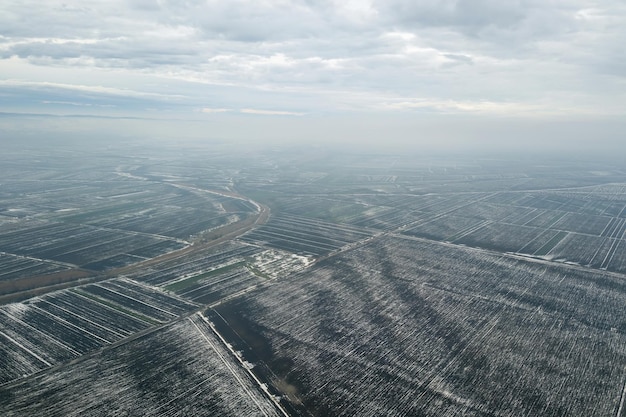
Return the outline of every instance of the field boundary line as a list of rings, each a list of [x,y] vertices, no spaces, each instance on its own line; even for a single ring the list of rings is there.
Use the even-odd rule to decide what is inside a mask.
[[[220,351],[193,319],[191,315],[188,319],[206,341],[233,376],[239,383],[241,387],[254,403],[262,414],[268,417],[270,417],[258,401],[237,372]],[[245,372],[246,370],[253,378],[253,379],[259,386],[261,393],[267,393],[262,384],[252,373],[251,371],[244,366],[242,361],[229,346],[204,315],[200,311],[195,315],[205,322],[217,337],[225,349],[231,353],[233,357],[237,359],[240,364],[240,370]],[[267,395],[272,404],[276,406],[285,416],[289,417],[273,397]]]
[[[616,417],[621,417],[622,412],[624,408],[624,404],[626,399],[626,378],[625,378],[621,395],[619,406],[616,415]],[[626,367],[625,370],[626,372]]]

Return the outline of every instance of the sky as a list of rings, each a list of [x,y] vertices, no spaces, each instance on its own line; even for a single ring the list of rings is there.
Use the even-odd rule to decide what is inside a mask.
[[[376,142],[387,136],[388,140],[463,143],[480,140],[498,142],[510,132],[517,142],[526,139],[538,145],[555,136],[581,142],[596,140],[619,141],[626,132],[626,3],[622,0],[297,0],[159,0],[59,1],[3,0],[0,6],[0,128],[10,135],[40,129],[73,130],[82,134],[103,128],[119,133],[234,138],[238,137],[279,138],[285,140],[346,139]]]

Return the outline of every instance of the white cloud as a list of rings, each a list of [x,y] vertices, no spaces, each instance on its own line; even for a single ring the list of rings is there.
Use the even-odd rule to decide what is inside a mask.
[[[245,108],[247,109],[241,109],[240,112],[245,114],[268,115],[277,115],[298,116],[302,116],[306,114],[301,112],[283,111],[269,110],[255,109],[251,109]]]
[[[76,5],[63,1],[6,0],[0,18],[0,80],[0,88],[27,89],[34,103],[74,102],[71,92],[144,100],[141,109],[167,104],[170,112],[197,112],[208,102],[212,106],[200,111],[216,113],[232,108],[269,115],[295,115],[384,109],[397,112],[422,111],[549,116],[557,113],[613,115],[626,110],[626,58],[623,46],[626,42],[626,6],[620,0],[522,0],[511,2],[496,0],[385,0],[269,1],[235,0],[231,1],[115,0],[108,2],[86,0]],[[36,99],[36,92],[52,89],[66,92]]]
[[[43,100],[42,102],[43,104],[47,104],[56,105],[56,104],[72,106],[81,106],[90,107],[94,106],[101,107],[116,107],[113,105],[105,105],[89,103],[77,102],[63,101],[59,101]]]
[[[203,113],[220,113],[231,112],[232,110],[233,109],[221,108],[202,108],[201,111]]]
[[[0,86],[22,87],[35,88],[53,88],[86,92],[110,95],[132,97],[143,97],[178,99],[184,97],[180,95],[171,95],[146,92],[120,88],[109,87],[94,85],[86,85],[66,83],[28,81],[9,79],[7,80],[0,80]]]

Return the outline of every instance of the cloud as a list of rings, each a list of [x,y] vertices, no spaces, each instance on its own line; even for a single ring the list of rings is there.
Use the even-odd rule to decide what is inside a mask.
[[[201,111],[203,113],[222,113],[234,111],[232,109],[220,108],[202,108]]]
[[[443,57],[444,57],[452,61],[454,61],[458,63],[473,64],[473,60],[471,56],[460,54],[443,53]]]
[[[96,104],[90,103],[75,102],[65,101],[59,101],[43,100],[42,103],[45,104],[57,105],[58,104],[62,105],[75,106],[84,106],[89,107],[93,106],[104,107],[116,107],[113,105]]]
[[[118,88],[109,87],[94,85],[86,85],[65,83],[45,82],[26,81],[11,79],[6,80],[0,80],[0,86],[19,87],[34,89],[44,89],[48,90],[53,89],[71,90],[115,96],[136,97],[149,97],[167,99],[173,99],[180,98],[183,96],[177,95],[170,95],[154,93]]]
[[[266,110],[256,109],[241,109],[240,112],[245,114],[268,115],[277,115],[298,116],[302,116],[306,113],[287,111]]]
[[[47,106],[80,103],[115,106],[121,111],[126,110],[180,113],[215,113],[227,109],[254,110],[261,114],[304,115],[351,111],[420,111],[507,114],[597,114],[604,109],[610,116],[626,109],[624,49],[626,6],[619,0],[511,0],[341,0],[229,0],[125,0],[68,2],[62,1],[6,0],[0,19],[0,91],[12,95],[24,91],[23,104],[48,102]]]
[[[508,27],[519,23],[524,18],[528,8],[519,1],[511,1],[505,2],[494,0],[426,0],[418,1],[396,0],[377,1],[378,8],[384,12],[390,20],[401,22],[407,26],[415,25],[420,26],[448,26],[475,30],[487,26],[492,26]]]

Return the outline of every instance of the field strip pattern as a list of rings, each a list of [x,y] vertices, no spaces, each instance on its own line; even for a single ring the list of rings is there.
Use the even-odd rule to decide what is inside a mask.
[[[264,387],[252,372],[247,371],[242,361],[234,361],[235,353],[232,349],[230,351],[225,349],[227,345],[226,341],[222,339],[209,322],[200,312],[188,319],[202,336],[242,388],[245,393],[254,403],[262,414],[267,417],[280,414],[287,416],[287,414],[276,400],[268,392],[263,390]],[[270,399],[277,409],[267,410],[267,400]],[[261,399],[258,398],[261,391],[266,394],[267,399]],[[208,325],[209,329],[205,329]],[[275,411],[281,412],[279,414]]]
[[[302,217],[281,215],[271,217],[266,224],[244,235],[240,240],[268,246],[279,249],[317,256],[325,254],[349,244],[371,236],[371,232],[346,225],[339,225]]]
[[[0,339],[6,340],[2,347],[6,358],[0,371],[0,384],[5,384],[33,373],[95,351],[155,325],[169,322],[196,309],[197,305],[153,287],[135,282],[127,278],[119,278],[36,297],[25,302],[11,304],[0,307]]]
[[[265,362],[280,380],[295,372],[305,376],[295,388],[297,398],[316,413],[316,404],[324,404],[324,412],[333,415],[476,415],[514,417],[520,415],[560,416],[565,415],[606,416],[618,413],[624,385],[623,370],[626,365],[626,288],[623,277],[580,267],[566,268],[551,262],[530,262],[510,255],[404,237],[383,236],[327,259],[298,275],[298,279],[284,279],[213,308],[227,322],[237,322],[238,335],[257,334],[250,340],[266,339],[277,362]],[[246,344],[233,339],[234,349],[246,350]],[[252,323],[243,332],[241,323]]]
[[[271,417],[286,416],[280,404],[250,372],[216,334],[200,315],[194,314],[123,344],[116,345],[97,351],[79,361],[74,361],[0,388],[0,413],[7,417],[41,414],[41,410],[46,410],[46,415],[57,417],[94,417],[106,415],[139,415],[151,417]],[[88,396],[84,391],[85,381],[90,381]]]

